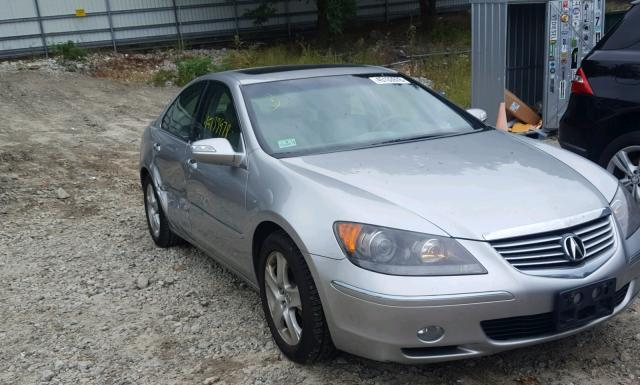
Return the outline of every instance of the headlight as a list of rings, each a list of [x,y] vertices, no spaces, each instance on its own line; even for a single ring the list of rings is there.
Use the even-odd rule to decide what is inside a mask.
[[[350,261],[356,265],[368,270],[393,275],[418,276],[434,276],[484,274],[487,272],[484,268],[465,248],[452,238],[424,234],[364,224],[344,222],[335,222],[334,230],[339,243]]]
[[[614,215],[622,231],[625,238],[626,239],[635,233],[640,227],[640,206],[631,196],[627,189],[622,186],[619,186],[617,193],[610,205]]]

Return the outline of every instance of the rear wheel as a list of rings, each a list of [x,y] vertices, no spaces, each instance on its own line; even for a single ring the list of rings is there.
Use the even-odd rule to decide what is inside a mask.
[[[182,239],[179,237],[170,229],[168,221],[164,213],[154,186],[150,178],[151,177],[145,177],[143,181],[144,200],[146,217],[150,234],[155,244],[160,247],[167,248],[181,243]]]
[[[261,248],[259,268],[260,293],[266,320],[276,344],[286,356],[294,362],[303,363],[311,363],[330,357],[334,349],[324,315],[318,292],[310,272],[302,255],[292,240],[283,232],[275,232],[266,238]]]
[[[633,133],[630,135],[626,135],[615,140],[605,151],[600,164],[620,180],[620,183],[627,188],[636,201],[640,202],[640,133]]]

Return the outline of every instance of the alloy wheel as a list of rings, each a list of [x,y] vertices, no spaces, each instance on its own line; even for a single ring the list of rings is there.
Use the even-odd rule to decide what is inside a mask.
[[[281,338],[288,344],[292,346],[297,345],[300,341],[302,333],[302,306],[300,297],[300,293],[287,260],[281,252],[277,251],[273,251],[267,258],[264,275],[265,274],[264,280],[266,296],[269,309],[273,322]]]
[[[158,238],[160,234],[160,212],[158,204],[153,187],[151,183],[148,183],[146,191],[146,202],[147,214],[150,227],[154,237]]]
[[[640,145],[635,145],[633,146],[625,147],[616,153],[607,166],[607,170],[617,177],[622,185],[629,190],[636,201],[640,202]]]

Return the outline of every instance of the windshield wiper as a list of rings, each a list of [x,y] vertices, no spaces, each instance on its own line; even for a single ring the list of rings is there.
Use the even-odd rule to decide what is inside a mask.
[[[447,134],[429,134],[431,135],[426,135],[406,138],[402,138],[394,139],[378,142],[373,143],[368,146],[376,146],[390,144],[398,143],[415,141],[420,140],[432,138],[441,136],[445,136]]]

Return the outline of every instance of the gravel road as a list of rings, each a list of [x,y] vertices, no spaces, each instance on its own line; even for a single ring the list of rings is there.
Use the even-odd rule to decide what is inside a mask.
[[[147,232],[136,168],[140,133],[178,89],[156,88],[46,69],[21,70],[0,68],[0,384],[322,384],[624,384],[639,383],[640,318],[636,304],[606,325],[565,340],[488,357],[438,365],[410,366],[377,363],[343,354],[326,363],[304,368],[283,358],[274,345],[265,324],[257,294],[202,253],[188,246],[167,250],[155,248]]]

